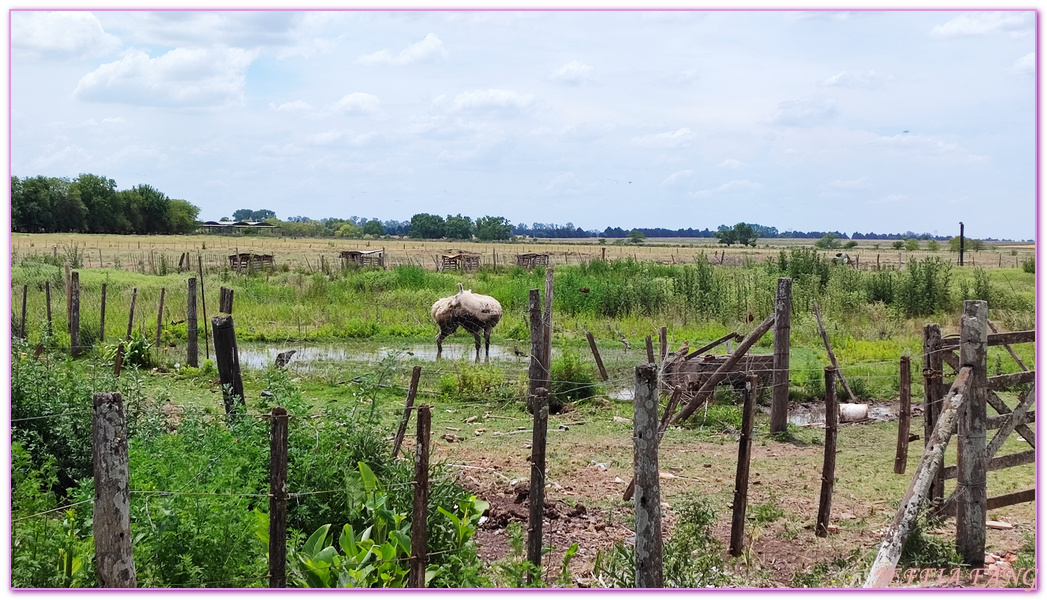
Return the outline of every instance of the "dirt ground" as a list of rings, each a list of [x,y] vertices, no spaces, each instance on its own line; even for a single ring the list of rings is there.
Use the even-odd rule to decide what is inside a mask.
[[[856,549],[863,557],[876,548],[894,515],[896,500],[862,499],[839,489],[833,499],[832,520],[839,530],[825,539],[814,536],[823,446],[767,441],[752,445],[749,506],[769,502],[789,516],[746,529],[747,555],[733,564],[758,576],[748,578],[761,587],[793,587],[795,575],[809,572],[814,566],[834,561],[854,564]],[[592,567],[598,552],[609,549],[618,542],[632,543],[633,503],[621,498],[632,475],[630,439],[626,438],[600,442],[607,446],[557,444],[561,454],[548,475],[543,525],[543,544],[554,547],[543,559],[544,581],[556,582],[565,552],[574,542],[580,547],[569,566],[575,587],[597,586]],[[529,435],[516,437],[508,447],[484,447],[473,437],[440,439],[435,453],[457,476],[460,482],[491,505],[475,537],[481,557],[488,565],[511,554],[507,524],[519,521],[526,539],[528,512]],[[671,503],[687,491],[697,491],[719,503],[712,535],[728,547],[737,443],[705,442],[675,443],[667,437],[661,449],[662,492],[664,540],[671,536],[675,519]],[[990,518],[1008,518],[1016,527],[1007,531],[988,530],[987,552],[1012,559],[1023,543],[1022,532],[1034,528],[1031,505],[991,512]],[[951,519],[937,533],[948,539],[956,535]],[[628,454],[630,458],[599,463],[591,457]],[[894,476],[909,481],[919,454],[905,476]],[[818,464],[818,471],[812,471],[810,464]]]

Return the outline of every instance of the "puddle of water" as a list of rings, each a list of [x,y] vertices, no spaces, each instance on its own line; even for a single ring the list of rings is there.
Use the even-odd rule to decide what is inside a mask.
[[[239,359],[241,366],[259,369],[263,369],[275,363],[276,355],[292,349],[297,351],[290,364],[297,369],[308,370],[317,363],[332,362],[379,362],[390,353],[402,352],[401,358],[429,362],[436,361],[436,348],[434,343],[403,346],[381,346],[373,349],[363,350],[359,347],[332,344],[311,346],[279,345],[256,346],[248,345],[239,347]],[[450,344],[445,342],[443,346],[442,359],[453,361],[475,359],[475,346],[471,344]],[[500,346],[492,344],[490,348],[490,359],[527,364],[528,356],[518,356],[511,346]],[[484,355],[481,347],[481,361]]]
[[[611,399],[616,400],[630,401],[634,399],[634,390],[629,388],[624,388],[610,393],[608,397]]]
[[[824,407],[800,407],[788,415],[788,422],[797,426],[824,426],[825,420],[825,411]],[[868,412],[868,420],[875,421],[889,421],[897,418],[897,409],[891,405],[870,405]]]

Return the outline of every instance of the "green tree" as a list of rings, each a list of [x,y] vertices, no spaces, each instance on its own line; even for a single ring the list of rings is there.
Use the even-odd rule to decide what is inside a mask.
[[[512,226],[506,218],[500,217],[485,216],[476,220],[476,234],[477,238],[484,241],[503,240],[509,240],[512,236]]]
[[[335,234],[338,237],[347,237],[356,238],[361,236],[363,232],[363,228],[355,223],[346,220],[337,230]]]
[[[844,244],[843,247],[845,249],[852,249],[857,247],[859,243],[855,240],[850,240]]]
[[[938,241],[933,239],[929,239],[925,248],[929,251],[933,252],[937,252],[941,249]]]
[[[243,208],[235,211],[232,215],[232,219],[235,221],[247,221],[251,220],[254,213],[252,209]]]
[[[827,233],[815,243],[815,248],[826,249],[837,249],[841,247],[841,243],[839,240],[839,235],[834,232]]]
[[[198,217],[200,209],[187,201],[179,199],[173,199],[169,201],[168,210],[168,220],[171,233],[184,234],[189,234],[195,232],[197,228]]]
[[[363,232],[365,235],[378,236],[384,235],[384,229],[380,221],[376,219],[372,219],[364,224],[363,228]]]
[[[426,213],[421,213],[412,216],[411,220],[410,233],[411,237],[425,239],[437,239],[445,236],[445,223],[443,218],[437,215],[433,215]]]
[[[904,246],[905,250],[910,252],[919,250],[919,240],[915,238],[906,238],[904,241]]]
[[[250,220],[260,222],[268,220],[276,217],[276,213],[269,209],[260,209],[251,213]]]
[[[643,243],[646,238],[645,234],[637,229],[633,229],[628,233],[626,237],[628,243],[639,244]]]
[[[735,230],[725,225],[720,225],[714,235],[718,240],[719,243],[729,246],[737,242]]]
[[[736,242],[744,246],[748,245],[749,246],[755,247],[757,244],[758,237],[752,225],[741,222],[735,225],[733,229],[733,237]]]
[[[12,177],[11,208],[12,230],[23,232],[56,232],[56,207],[61,203],[59,198],[65,191],[61,180],[42,176],[20,180],[16,177]]]
[[[905,246],[905,242],[901,240],[896,241],[892,242],[892,248],[898,250],[902,250]]]
[[[115,181],[104,177],[91,174],[81,174],[72,184],[70,193],[78,197],[85,208],[83,230],[92,233],[123,233],[129,231],[130,227],[123,210],[118,201]]]
[[[464,240],[471,240],[473,233],[473,223],[471,218],[460,215],[455,216],[448,215],[444,223],[444,235],[449,238]]]

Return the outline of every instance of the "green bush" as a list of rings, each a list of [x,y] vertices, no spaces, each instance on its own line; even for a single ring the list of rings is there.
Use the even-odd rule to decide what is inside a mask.
[[[1033,257],[1022,260],[1021,265],[1023,272],[1033,274],[1031,273],[1035,273],[1035,258]]]
[[[578,352],[566,350],[557,355],[552,361],[549,403],[549,409],[551,413],[559,413],[567,403],[595,396],[598,392],[593,365],[583,360]]]

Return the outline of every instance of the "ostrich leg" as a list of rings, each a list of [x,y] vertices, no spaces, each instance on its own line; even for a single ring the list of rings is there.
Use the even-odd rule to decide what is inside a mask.
[[[436,360],[440,360],[442,353],[442,342],[445,336],[442,330],[438,335],[436,339],[437,351]]]
[[[489,362],[489,352],[490,340],[491,328],[485,328],[484,331],[485,353],[485,363]]]
[[[480,362],[481,336],[479,331],[472,331],[475,341],[476,355],[475,362],[478,363]]]

